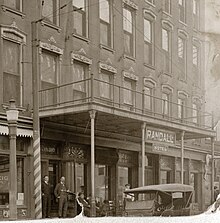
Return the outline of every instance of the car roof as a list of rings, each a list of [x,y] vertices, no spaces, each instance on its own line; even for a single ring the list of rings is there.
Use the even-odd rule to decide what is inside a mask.
[[[124,193],[141,193],[150,191],[155,192],[153,191],[169,192],[173,193],[174,192],[190,192],[194,191],[194,190],[193,186],[182,184],[161,184],[159,185],[151,185],[135,188],[124,191]]]

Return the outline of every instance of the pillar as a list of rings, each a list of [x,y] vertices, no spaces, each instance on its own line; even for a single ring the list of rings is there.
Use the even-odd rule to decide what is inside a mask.
[[[185,131],[182,131],[181,134],[181,182],[183,185],[184,181],[184,137]]]

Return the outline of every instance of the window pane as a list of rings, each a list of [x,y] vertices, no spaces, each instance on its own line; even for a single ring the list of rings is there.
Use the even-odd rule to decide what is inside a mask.
[[[44,2],[44,3],[42,7],[42,15],[44,18],[44,20],[48,21],[57,25],[58,25],[57,22],[57,17],[59,13],[57,10],[57,0],[47,0],[45,1]]]
[[[162,114],[168,115],[169,113],[169,102],[168,104],[169,100],[169,95],[165,93],[162,93]]]
[[[4,4],[9,7],[19,10],[21,10],[20,7],[20,0],[8,0],[4,1]]]
[[[198,48],[195,46],[193,46],[193,64],[197,66],[198,64]]]
[[[163,29],[162,30],[162,47],[165,51],[169,51],[169,34],[167,30]]]
[[[129,35],[131,34],[125,32],[124,35],[124,47],[125,53],[129,55],[133,55],[133,40],[132,35]]]
[[[184,58],[184,42],[182,38],[178,37],[178,55],[180,58]]]
[[[72,0],[73,7],[74,6],[77,8],[82,8],[82,10],[85,10],[85,0]]]
[[[152,100],[152,97],[151,99],[152,93],[152,89],[148,87],[144,87],[144,93],[145,91],[144,100],[144,108],[150,110],[152,109],[152,102],[151,104]]]
[[[83,12],[78,11],[74,11],[76,12],[73,12],[74,26],[74,32],[80,35],[85,36],[86,36],[86,19],[85,15],[86,16],[84,12],[82,11]]]
[[[179,0],[179,13],[180,21],[185,22],[185,0]]]
[[[178,98],[178,118],[182,119],[183,117],[184,119],[185,114],[184,114],[185,100]]]
[[[127,89],[124,89],[124,103],[129,104],[131,105],[133,101],[132,100],[132,90],[131,92],[132,88],[132,82],[128,80],[124,80],[124,87]]]
[[[100,43],[107,46],[111,46],[111,40],[110,25],[107,23],[101,22],[100,25]]]
[[[192,113],[193,117],[193,122],[196,123],[198,122],[198,110],[197,105],[193,103],[193,113],[192,111],[193,115]]]
[[[148,20],[144,19],[144,40],[148,42],[151,42],[152,38],[151,27],[151,22]]]
[[[111,82],[110,78],[110,74],[109,74],[104,73],[100,74],[100,79],[103,81],[105,82],[101,82],[100,83],[100,93],[101,97],[107,98],[110,99],[111,97],[111,89],[110,82]],[[106,82],[108,83],[103,83]]]
[[[164,11],[170,14],[171,14],[171,0],[164,0]]]
[[[110,23],[110,12],[109,1],[107,0],[99,0],[99,7],[100,19],[101,19],[106,22],[109,23]]]
[[[129,10],[125,8],[123,8],[123,29],[128,32],[131,33],[133,32],[132,27],[132,21],[133,23],[132,18],[132,12]]]
[[[82,65],[78,63],[74,63],[72,67],[73,78],[73,82],[75,82],[80,81],[85,79],[85,67]],[[85,84],[84,82],[80,82],[75,84],[74,83],[73,88],[76,90],[80,91],[85,92]]]
[[[152,48],[152,44],[145,42],[144,47],[144,60],[146,64],[153,65],[153,59]]]
[[[13,74],[15,75],[19,75],[19,71],[20,65],[19,67],[20,61],[20,45],[10,41],[4,40],[3,43],[3,60],[4,72],[7,73]]]
[[[48,52],[44,52],[42,53],[41,62],[41,80],[48,83],[55,84],[56,82],[56,67],[57,55]]]

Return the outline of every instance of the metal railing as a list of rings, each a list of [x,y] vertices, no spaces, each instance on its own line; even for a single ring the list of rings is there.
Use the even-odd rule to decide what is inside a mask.
[[[134,90],[118,85],[103,81],[104,80],[95,79],[92,74],[90,78],[65,84],[45,89],[39,90],[40,98],[40,109],[43,110],[49,108],[57,109],[61,107],[72,106],[94,102],[109,108],[116,108],[134,113],[137,113],[146,116],[164,120],[168,120],[175,123],[182,123],[188,125],[195,126],[199,128],[208,129],[212,129],[212,114],[188,106],[180,105],[180,104],[147,94],[143,91]]]

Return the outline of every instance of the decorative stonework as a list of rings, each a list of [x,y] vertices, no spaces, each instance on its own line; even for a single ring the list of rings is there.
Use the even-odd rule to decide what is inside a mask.
[[[75,53],[72,52],[71,55],[72,63],[74,59],[75,60],[82,62],[83,63],[85,63],[91,65],[92,63],[92,59],[89,58],[83,55]]]
[[[144,13],[144,17],[146,17],[150,15],[151,18],[152,16],[152,19],[156,20],[156,16],[153,11],[152,11],[148,9],[144,9],[143,12]]]
[[[48,50],[61,55],[63,54],[63,49],[60,48],[52,44],[43,42],[40,41],[39,46],[40,44],[40,48]]]
[[[133,80],[138,81],[138,76],[134,74],[134,70],[132,66],[128,71],[123,71],[123,77],[128,78]]]
[[[3,38],[12,40],[21,44],[26,44],[26,37],[25,33],[18,29],[17,25],[15,21],[14,20],[10,26],[7,26],[3,25],[0,27],[1,29],[1,37]]]
[[[99,62],[99,65],[100,73],[102,69],[106,71],[108,71],[115,74],[116,72],[117,74],[117,69],[112,66],[105,63]]]
[[[52,36],[47,40],[50,42],[56,44],[56,41],[54,37]]]
[[[144,84],[145,86],[152,85],[155,89],[156,85],[156,81],[150,78],[146,78],[145,76],[144,80]]]
[[[123,0],[123,3],[126,4],[136,10],[138,10],[138,7],[133,1],[129,0]]]

